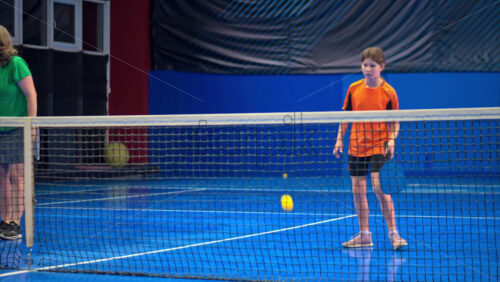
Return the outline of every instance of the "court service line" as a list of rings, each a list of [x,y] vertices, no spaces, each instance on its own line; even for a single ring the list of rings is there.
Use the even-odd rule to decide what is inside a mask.
[[[94,199],[81,200],[65,201],[43,203],[35,204],[38,206],[63,204],[76,203],[90,202],[101,201],[110,200],[125,199],[149,196],[167,195],[170,194],[177,194],[189,192],[202,191],[207,189],[205,188],[200,188],[198,189],[193,189],[177,191],[173,191],[160,193],[142,194],[136,195],[122,196],[110,197]]]
[[[161,190],[184,189],[192,189],[195,184],[191,185],[182,185],[176,186],[172,185],[165,187],[161,187],[157,185],[139,185],[135,184],[131,185],[124,185],[120,184],[120,186],[110,187],[104,187],[100,186],[96,188],[84,189],[65,191],[58,190],[42,191],[38,190],[36,194],[43,196],[49,195],[70,194],[72,193],[79,194],[88,192],[105,191],[123,190],[128,189],[140,189]],[[62,187],[68,187],[63,185],[59,185]],[[208,187],[199,187],[202,188],[210,188]],[[46,189],[48,188],[44,187]]]
[[[462,194],[481,195],[496,195],[500,194],[500,191],[478,191],[463,189],[446,190],[426,189],[413,189],[409,190],[406,190],[399,193],[404,194],[419,194],[423,193],[426,194]]]
[[[458,187],[458,188],[462,187],[469,188],[480,187],[484,187],[495,188],[500,187],[500,184],[487,184],[483,183],[471,184],[463,184],[457,183],[453,184],[441,183],[410,183],[406,185],[412,187]]]
[[[500,191],[478,191],[463,189],[454,189],[457,188],[500,188],[500,185],[492,184],[480,184],[476,185],[472,184],[407,184],[408,187],[412,187],[411,189],[407,189],[401,192],[405,194],[431,193],[446,194],[456,194],[460,193],[465,194],[494,194],[492,195],[500,194]],[[212,189],[216,190],[231,191],[243,191],[266,192],[289,192],[312,193],[352,193],[351,188],[345,189],[330,190],[324,189],[298,189],[288,188],[278,189],[272,188],[268,189],[256,188],[239,188],[217,187],[211,187],[205,186],[198,189],[208,190]],[[41,196],[64,194],[69,194],[73,193],[78,194],[95,191],[107,191],[136,188],[138,188],[133,186],[128,187],[101,188],[73,191],[62,191],[42,192],[36,193]],[[187,189],[190,191],[196,191],[197,189],[188,189],[193,186],[172,186],[164,189]],[[429,189],[413,188],[414,187],[436,187],[436,189],[427,188]],[[151,189],[159,190],[159,187],[151,187]],[[437,189],[445,187],[450,188],[449,190],[443,189]]]
[[[353,214],[342,217],[329,219],[327,220],[311,223],[269,231],[258,233],[251,234],[229,238],[205,242],[182,246],[176,247],[153,251],[139,253],[126,255],[80,262],[37,268],[29,270],[18,271],[2,274],[0,274],[0,277],[4,277],[38,271],[45,271],[60,268],[98,263],[116,260],[125,259],[148,255],[168,252],[191,248],[199,247],[209,245],[256,237],[303,228],[312,226],[319,225],[331,222],[343,220],[349,218],[356,217],[356,214]]]
[[[500,194],[498,191],[478,191],[463,189],[454,189],[457,188],[500,188],[500,185],[492,184],[487,184],[483,185],[479,184],[475,185],[463,184],[407,184],[408,188],[399,193],[415,194],[422,193],[436,193],[453,194],[464,193],[469,194],[473,193],[482,194]],[[352,193],[351,187],[345,188],[344,187],[337,189],[312,189],[294,189],[293,187],[277,188],[244,188],[222,187],[211,187],[205,186],[202,188],[209,190],[232,191],[269,192],[267,193],[278,192],[287,192],[294,193],[292,192],[309,193]],[[415,187],[436,187],[436,189],[428,189],[412,188]],[[301,183],[304,185],[308,186],[307,184]],[[448,189],[442,189],[444,188],[450,188]]]
[[[258,214],[269,215],[304,216],[343,216],[348,215],[344,213],[340,214],[326,213],[319,213],[297,212],[287,212],[265,211],[241,211],[219,210],[193,210],[181,209],[177,210],[173,209],[154,209],[146,208],[142,209],[124,208],[106,208],[66,207],[40,207],[40,209],[75,210],[110,211],[128,211],[132,212],[134,211],[155,212],[178,213],[197,213],[220,214]],[[75,217],[75,215],[58,215],[60,216]]]
[[[87,210],[112,211],[135,211],[154,212],[177,213],[196,213],[219,214],[253,214],[297,216],[346,216],[349,214],[320,213],[296,212],[284,212],[262,211],[263,212],[255,211],[241,211],[219,210],[199,210],[177,209],[179,210],[171,209],[151,209],[147,208],[143,209],[121,208],[103,208],[69,207],[39,207],[42,209]],[[500,220],[500,217],[465,216],[443,215],[410,215],[400,214],[395,216],[398,218],[410,218],[433,219],[459,219],[482,220]],[[71,214],[65,215],[63,214],[58,216],[67,217],[77,217]],[[382,214],[374,214],[369,217],[382,217]],[[91,214],[89,217],[93,217]]]
[[[500,194],[500,191],[488,191],[461,189],[455,189],[458,188],[500,188],[500,185],[490,184],[481,185],[441,184],[407,184],[408,188],[404,189],[400,194],[415,194],[426,193],[449,194]],[[229,191],[248,191],[271,192],[287,192],[294,193],[292,192],[309,193],[352,193],[352,188],[330,189],[296,189],[290,188],[276,189],[272,188],[268,189],[256,188],[230,188],[210,187],[210,189]],[[415,188],[412,187],[430,187],[429,189]],[[436,186],[435,190],[431,188]]]
[[[125,188],[129,189],[135,187],[114,187],[110,188],[106,187],[98,187],[100,188],[86,189],[74,190],[66,191],[62,191],[52,190],[48,192],[41,192],[39,191],[35,194],[43,196],[50,195],[69,194],[73,193],[78,194],[90,192],[103,191],[107,191],[120,190]]]

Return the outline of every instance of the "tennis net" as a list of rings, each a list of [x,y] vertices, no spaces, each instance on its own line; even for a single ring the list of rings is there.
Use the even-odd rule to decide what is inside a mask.
[[[106,273],[189,278],[238,280],[439,280],[445,277],[455,280],[496,280],[499,276],[498,263],[500,256],[500,108],[471,108],[467,109],[334,112],[150,116],[0,118],[2,126],[23,127],[26,141],[35,127],[39,131],[37,143],[25,142],[25,222],[23,233],[28,249],[23,255],[30,259],[25,268],[40,271]],[[347,155],[350,132],[345,135],[342,157],[332,155],[340,123],[365,124],[364,130],[377,131],[382,123],[393,127],[396,120],[400,126],[393,159],[386,159],[379,176],[382,188],[391,190],[395,213],[395,225],[409,245],[394,252],[388,228],[377,199],[371,188],[378,180],[367,177],[367,200],[370,210],[369,224],[373,246],[361,248],[345,248],[341,245],[359,232],[358,215],[354,203]],[[280,200],[285,193],[294,200],[282,206]]]

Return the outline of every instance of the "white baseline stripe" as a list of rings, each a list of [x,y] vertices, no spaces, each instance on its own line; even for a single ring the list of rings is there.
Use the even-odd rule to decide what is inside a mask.
[[[112,211],[149,211],[156,212],[189,213],[196,213],[219,214],[257,214],[276,215],[299,216],[347,216],[347,214],[316,213],[292,212],[275,212],[237,211],[228,211],[206,210],[185,210],[163,209],[131,209],[95,208],[73,207],[40,207],[44,209],[49,209],[82,210],[96,210],[103,211],[101,210]],[[500,220],[500,217],[488,217],[466,216],[442,215],[396,215],[396,217],[407,218],[441,219],[459,219],[482,220]],[[384,215],[378,214],[374,214],[369,217],[381,217]],[[58,216],[77,217],[74,215],[60,215]]]
[[[129,185],[123,184],[125,185],[121,185],[114,187],[103,187],[87,189],[82,189],[65,191],[63,190],[37,191],[36,195],[44,196],[49,195],[70,194],[74,193],[75,194],[80,194],[89,192],[104,191],[124,190],[129,189],[138,189],[161,190],[185,189],[191,190],[195,188],[195,184],[189,186],[183,185],[176,186],[174,185],[163,187],[156,185]],[[211,187],[196,187],[196,189],[202,189],[209,188]]]
[[[178,191],[174,191],[159,193],[142,194],[126,196],[122,196],[101,198],[84,200],[64,201],[55,202],[41,203],[36,204],[37,207],[42,206],[63,204],[76,203],[90,202],[110,200],[124,199],[142,197],[148,196],[169,195],[186,193],[191,192],[208,191],[212,188],[201,188],[199,189],[193,189]],[[426,189],[412,189],[410,190],[405,190],[399,193],[402,194],[419,194],[423,193],[446,194],[459,194],[496,195],[500,194],[500,191],[474,191],[463,189],[446,190]],[[291,193],[295,192],[304,193],[352,193],[352,190],[337,190],[333,191],[325,190],[306,190],[302,189],[298,190],[288,189],[275,189],[271,190],[267,189],[220,189],[216,188],[214,189],[229,191],[248,191],[275,192],[287,192]]]
[[[101,201],[109,200],[124,199],[141,197],[148,196],[168,195],[169,194],[177,194],[189,192],[202,191],[207,189],[191,189],[189,190],[173,191],[160,193],[144,194],[125,196],[110,197],[93,199],[83,200],[66,201],[54,202],[36,204],[37,207],[40,206],[63,204],[74,203],[90,202]]]
[[[413,189],[409,190],[405,190],[400,193],[407,194],[417,194],[421,193],[434,194],[459,194],[490,195],[496,195],[500,194],[500,191],[479,191],[464,189],[453,189],[447,190],[427,189]]]
[[[407,186],[416,187],[490,187],[494,188],[496,187],[500,187],[500,184],[485,184],[481,183],[475,184],[462,184],[454,183],[456,184],[438,183],[416,183],[412,184],[407,184]]]
[[[150,209],[148,208],[140,209],[100,208],[71,207],[39,207],[40,209],[75,210],[83,210],[116,211],[123,211],[160,212],[197,213],[223,214],[255,214],[278,215],[282,215],[293,216],[297,215],[316,216],[344,216],[347,214],[318,213],[296,212],[280,212],[264,211],[260,212],[256,211],[247,211],[211,210],[187,210],[183,209],[179,210],[171,209]],[[75,217],[75,215],[66,215],[69,217]],[[66,216],[64,215],[58,215],[61,216]]]
[[[335,218],[317,222],[302,225],[269,231],[224,239],[194,244],[159,250],[126,255],[107,258],[87,261],[74,263],[51,266],[39,268],[36,268],[32,270],[19,271],[2,274],[0,274],[0,277],[12,276],[25,273],[37,271],[42,271],[66,267],[91,264],[115,260],[126,259],[135,257],[161,253],[174,251],[183,249],[192,248],[214,244],[244,239],[266,235],[298,229],[327,223],[341,220],[354,217],[357,215],[353,214],[338,218]]]
[[[46,192],[37,192],[37,195],[45,196],[48,195],[70,194],[73,193],[78,194],[90,192],[101,191],[109,191],[118,190],[126,188],[129,189],[134,187],[110,187],[112,188],[105,187],[101,187],[99,188],[88,189],[84,189],[65,191],[61,191],[53,190]]]
[[[246,189],[236,188],[225,189],[218,187],[202,187],[204,188],[191,189],[158,193],[144,194],[124,196],[110,197],[93,199],[83,200],[66,201],[43,203],[36,204],[37,207],[51,205],[90,202],[110,200],[125,199],[148,196],[169,195],[210,190],[211,189],[229,191],[238,191],[281,192],[285,191],[290,192],[319,193],[350,193],[353,191],[346,189],[333,190],[309,189],[279,189],[254,189],[250,188]],[[460,193],[465,194],[492,195],[496,195],[500,194],[500,191],[473,191],[465,189],[452,189],[448,190],[426,189],[410,189],[400,192],[404,194],[435,193],[436,194],[456,194]],[[460,188],[469,187],[494,187],[492,188],[500,187],[500,185],[459,185],[437,184],[406,184],[411,187],[448,187],[452,188],[456,187]],[[181,187],[171,187],[178,189]],[[109,190],[114,190],[117,188],[112,188]],[[48,195],[43,193],[40,195]],[[103,190],[102,188],[97,190]]]
[[[189,189],[184,192],[208,190],[215,189],[213,190],[232,191],[244,191],[267,192],[271,193],[274,192],[289,192],[312,193],[352,193],[351,187],[333,190],[313,189],[293,189],[293,187],[281,188],[271,188],[267,189],[257,188],[243,188],[221,187],[214,186],[214,187],[205,186],[194,189],[193,186],[176,186],[174,185],[164,189]],[[402,193],[412,194],[417,193],[443,193],[447,194],[460,193],[493,194],[500,194],[500,191],[478,191],[462,189],[447,190],[429,189],[416,189],[412,188],[403,191]],[[478,188],[482,187],[495,188],[500,188],[500,184],[476,184],[478,185],[470,184],[444,184],[440,183],[434,184],[416,184],[407,184],[408,187],[433,187],[464,188]],[[133,187],[135,186],[123,186],[125,187],[103,188],[90,189],[84,190],[66,191],[40,192],[36,194],[43,196],[55,194],[63,194],[74,193],[78,194],[87,192],[103,190],[104,191],[109,191],[122,189],[139,188],[143,188],[143,186]],[[154,189],[161,189],[158,187],[151,187]],[[157,194],[149,194],[153,196]]]

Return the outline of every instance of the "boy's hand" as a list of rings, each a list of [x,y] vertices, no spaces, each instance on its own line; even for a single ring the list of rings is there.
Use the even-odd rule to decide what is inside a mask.
[[[341,158],[340,157],[343,152],[343,141],[337,141],[334,148],[333,153],[337,158]]]

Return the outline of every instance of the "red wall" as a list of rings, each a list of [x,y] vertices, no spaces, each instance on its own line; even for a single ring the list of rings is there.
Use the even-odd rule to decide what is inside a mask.
[[[139,115],[148,113],[148,75],[151,67],[150,28],[150,0],[120,0],[118,1],[110,1],[110,81],[111,91],[109,95],[109,115]]]
[[[119,0],[110,2],[110,91],[108,104],[109,108],[109,115],[144,115],[148,114],[149,81],[148,76],[151,67],[150,28],[150,0]],[[123,143],[129,148],[130,156],[130,163],[147,163],[148,138],[146,129],[115,128],[109,131],[109,142],[118,141]]]

